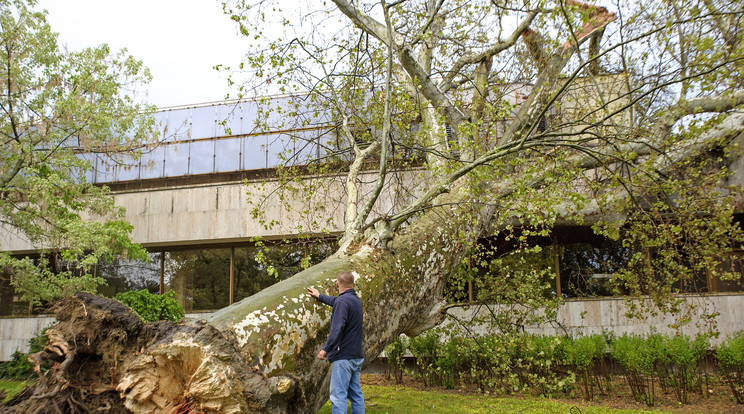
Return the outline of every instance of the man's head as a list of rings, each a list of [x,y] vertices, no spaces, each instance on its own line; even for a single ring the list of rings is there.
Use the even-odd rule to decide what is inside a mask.
[[[337,277],[336,283],[340,294],[341,293],[346,290],[350,289],[354,287],[354,277],[352,273],[348,272],[341,272]]]

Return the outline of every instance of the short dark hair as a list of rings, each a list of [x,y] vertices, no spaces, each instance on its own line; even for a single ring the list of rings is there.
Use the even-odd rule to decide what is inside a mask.
[[[337,277],[340,286],[346,288],[350,288],[354,286],[354,277],[352,273],[348,272],[341,272]]]

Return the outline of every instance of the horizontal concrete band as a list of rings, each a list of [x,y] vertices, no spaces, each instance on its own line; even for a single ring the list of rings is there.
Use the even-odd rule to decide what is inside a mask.
[[[132,240],[146,247],[160,247],[205,244],[231,243],[250,240],[255,237],[270,239],[291,238],[301,233],[339,234],[344,229],[345,198],[344,177],[337,176],[308,177],[302,185],[313,186],[312,180],[324,180],[323,189],[317,191],[307,198],[298,197],[288,201],[279,201],[277,188],[280,184],[275,180],[191,185],[118,192],[114,194],[116,204],[126,209],[126,220],[133,225]],[[419,189],[403,194],[391,185],[387,185],[370,216],[377,217],[390,211],[394,211],[404,205],[422,189],[428,188],[423,184],[423,172],[419,170],[397,172],[410,189]],[[31,243],[14,229],[0,226],[0,250],[23,254],[33,253],[41,248]],[[363,194],[371,190],[377,172],[364,174],[360,180],[366,183],[359,191]],[[254,217],[253,208],[257,208],[263,213],[263,217]],[[281,223],[267,229],[263,223]]]

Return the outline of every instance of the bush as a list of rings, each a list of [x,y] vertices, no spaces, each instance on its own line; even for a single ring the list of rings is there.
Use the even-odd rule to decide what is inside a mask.
[[[161,320],[179,321],[185,314],[184,308],[177,302],[175,291],[168,291],[161,295],[151,293],[145,289],[137,291],[130,291],[118,293],[115,298],[132,309],[136,313],[145,321],[150,322]]]
[[[569,392],[575,382],[575,375],[571,372],[566,372],[564,368],[565,364],[565,355],[567,338],[562,336],[528,335],[522,335],[524,351],[520,357],[516,355],[516,361],[520,361],[523,383],[541,395],[550,396],[557,392]]]
[[[661,384],[671,386],[679,403],[689,403],[688,394],[696,389],[701,390],[699,378],[699,366],[709,346],[709,342],[706,336],[697,336],[694,341],[685,335],[677,335],[670,337],[663,337],[663,354],[659,362],[659,378]]]
[[[648,406],[652,406],[655,400],[654,381],[655,365],[659,359],[659,347],[661,340],[658,335],[652,334],[646,339],[636,335],[629,335],[625,334],[613,341],[611,348],[611,355],[621,366],[624,370],[628,384],[635,399],[640,402],[645,402]]]
[[[719,366],[723,372],[726,381],[729,385],[734,397],[739,404],[744,404],[744,331],[740,331],[730,337],[717,348],[717,358]]]
[[[415,337],[409,339],[409,349],[416,361],[417,370],[416,375],[423,382],[425,386],[433,385],[437,383],[436,372],[436,362],[438,358],[438,350],[440,345],[439,336],[433,329]]]
[[[385,349],[388,365],[388,377],[393,376],[398,384],[402,382],[402,381],[405,362],[404,359],[407,348],[407,341],[401,336],[397,336]]]
[[[453,335],[449,340],[440,347],[439,357],[437,358],[436,365],[437,372],[443,386],[450,389],[454,388],[455,384],[455,378],[460,367],[461,360],[460,355],[461,344],[459,338]]]
[[[595,376],[597,363],[602,360],[606,352],[606,342],[602,335],[595,334],[590,336],[582,336],[567,342],[565,361],[579,376],[581,381],[584,392],[584,399],[588,401],[594,398],[594,384],[601,385],[599,379]]]

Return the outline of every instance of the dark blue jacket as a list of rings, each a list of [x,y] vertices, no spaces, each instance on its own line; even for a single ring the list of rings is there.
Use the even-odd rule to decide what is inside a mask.
[[[327,353],[327,358],[330,363],[339,360],[363,358],[362,340],[363,314],[362,304],[353,288],[345,291],[336,297],[319,294],[318,300],[327,305],[332,306],[332,310],[329,336],[323,348]]]

